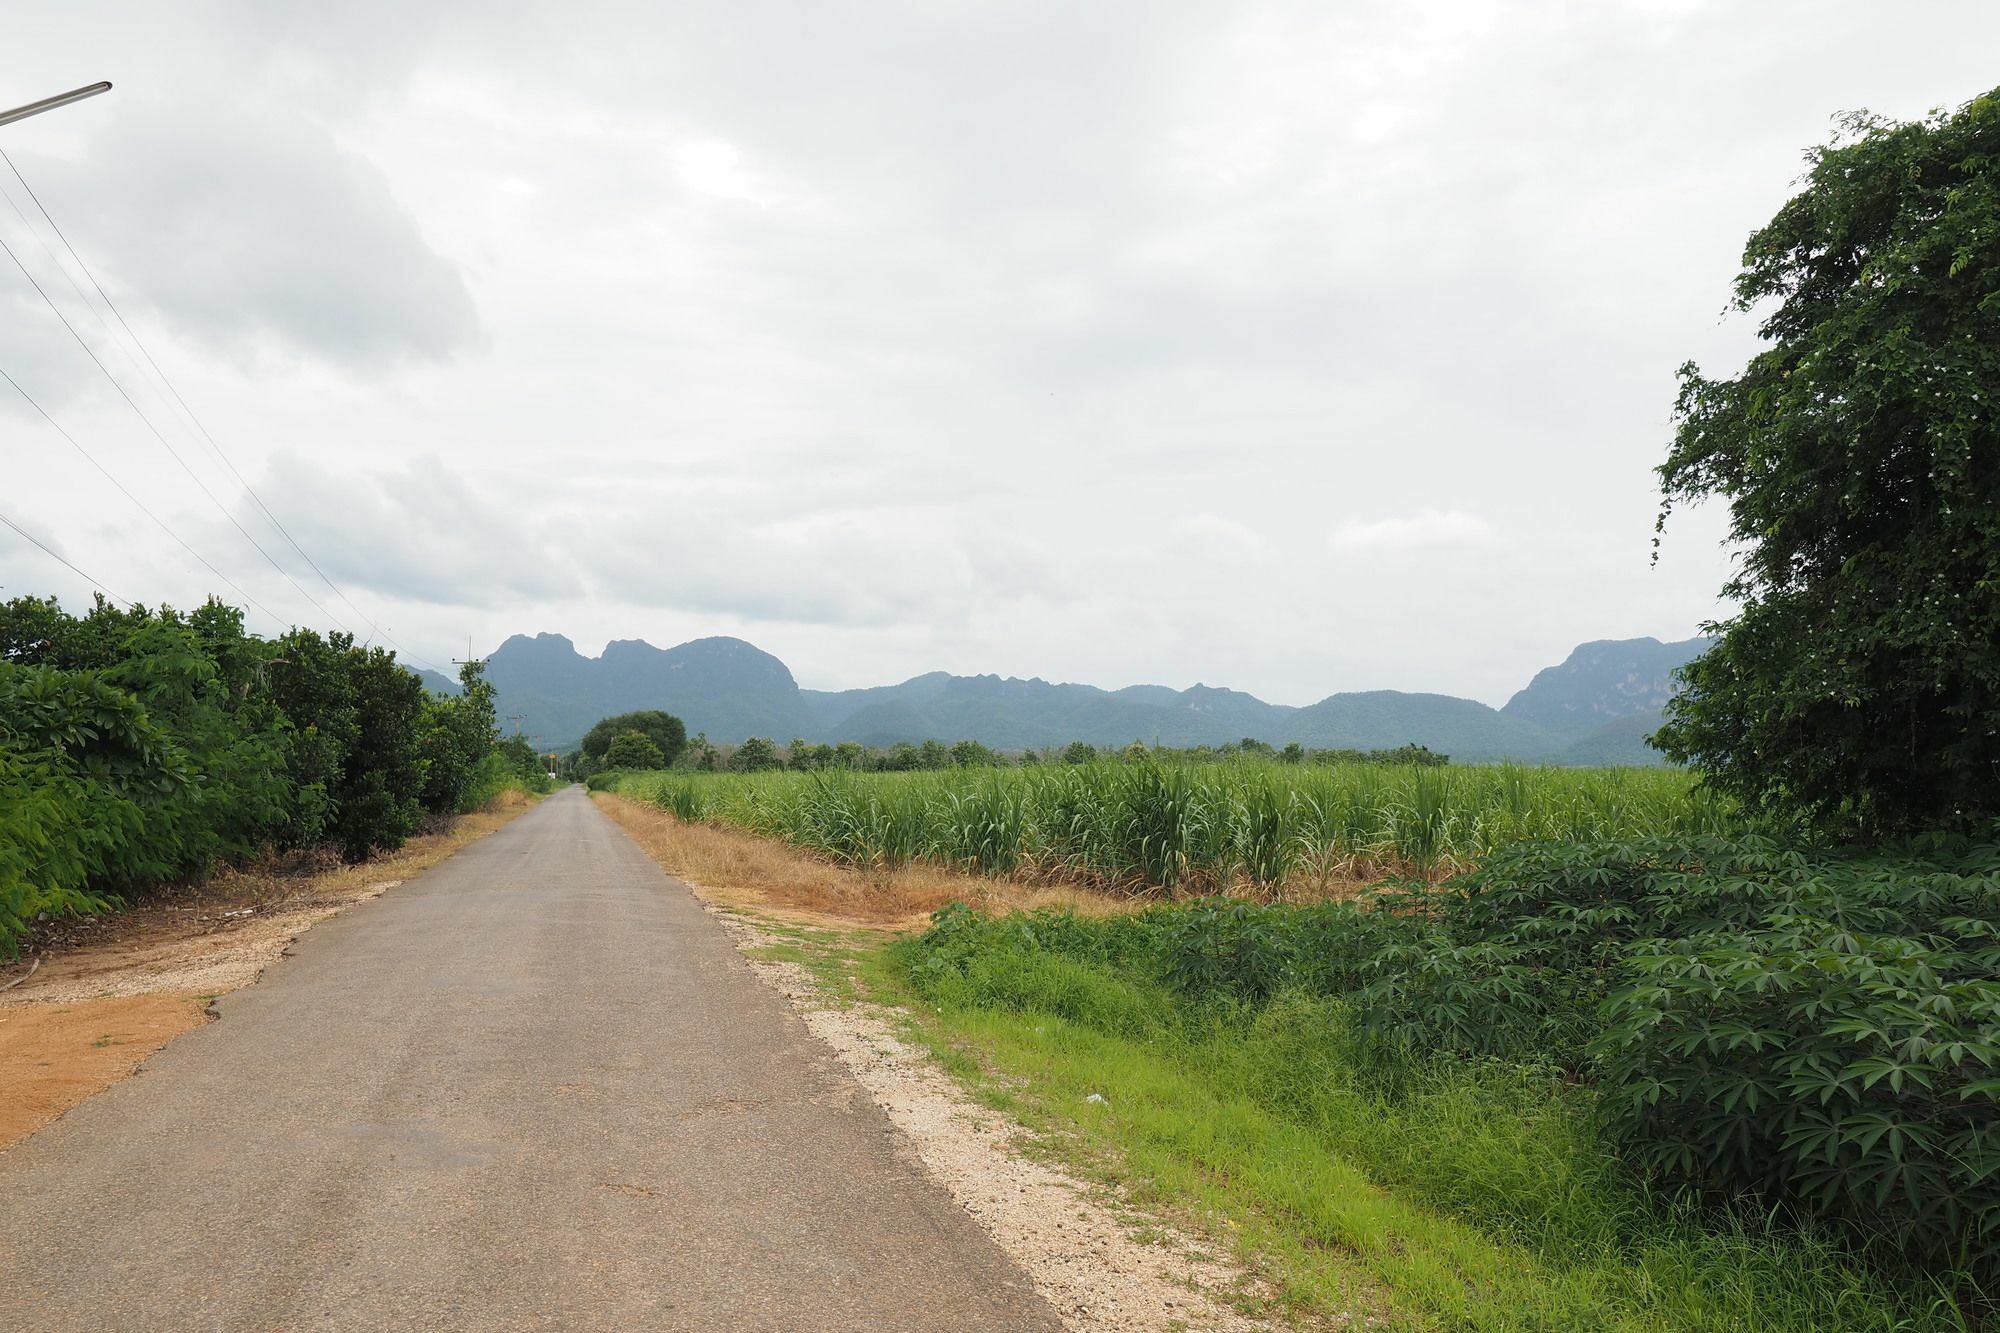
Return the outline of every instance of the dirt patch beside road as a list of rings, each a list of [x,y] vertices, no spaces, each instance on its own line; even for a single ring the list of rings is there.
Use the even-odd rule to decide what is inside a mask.
[[[128,912],[53,925],[36,940],[37,957],[0,972],[0,985],[22,978],[0,996],[0,1148],[12,1145],[91,1095],[129,1075],[176,1036],[207,1021],[207,1005],[215,996],[251,984],[306,928],[354,903],[372,898],[508,822],[530,803],[511,792],[486,809],[461,817],[445,832],[414,838],[397,852],[355,866],[290,859],[223,873],[201,884],[166,891]]]
[[[1080,889],[1033,885],[963,873],[928,864],[865,872],[827,861],[781,842],[728,827],[686,823],[655,806],[600,791],[592,798],[658,865],[692,885],[704,901],[727,907],[750,907],[766,915],[812,924],[858,926],[895,932],[924,929],[931,913],[955,900],[998,911],[1063,906],[1089,916],[1131,910],[1142,904]]]
[[[89,1096],[130,1074],[141,1062],[178,1035],[207,1021],[205,995],[155,994],[61,1003],[43,1002],[0,1006],[0,1085],[7,1093],[0,1101],[0,1149],[19,1140]]]

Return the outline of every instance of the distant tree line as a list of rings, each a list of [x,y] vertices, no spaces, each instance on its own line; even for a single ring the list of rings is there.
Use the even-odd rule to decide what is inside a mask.
[[[1099,747],[1078,740],[1065,746],[1004,752],[968,738],[949,745],[937,739],[872,747],[855,742],[811,743],[795,736],[782,748],[769,738],[751,737],[736,745],[717,745],[701,733],[689,741],[682,720],[660,711],[624,713],[598,722],[562,764],[561,775],[578,781],[613,769],[668,769],[749,772],[781,770],[892,772],[1136,760],[1200,763],[1259,758],[1288,763],[1371,763],[1430,766],[1447,764],[1449,757],[1415,744],[1388,749],[1310,749],[1294,742],[1280,748],[1250,737],[1223,745],[1182,748],[1148,746],[1137,740],[1124,747]]]
[[[270,641],[246,634],[241,610],[213,600],[190,612],[97,603],[83,616],[67,614],[54,599],[19,598],[0,605],[0,951],[13,951],[23,930],[42,914],[87,910],[271,850],[329,846],[351,861],[398,846],[428,821],[473,808],[504,786],[539,784],[541,765],[525,741],[496,741],[494,695],[477,662],[463,668],[459,697],[435,697],[385,649],[356,645],[350,635],[297,629]]]

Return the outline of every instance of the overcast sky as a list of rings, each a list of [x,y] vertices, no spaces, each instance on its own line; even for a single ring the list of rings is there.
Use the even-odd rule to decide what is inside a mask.
[[[1693,634],[1728,572],[1719,512],[1675,516],[1657,568],[1648,562],[1677,364],[1729,370],[1755,345],[1748,320],[1722,316],[1744,238],[1774,212],[1841,110],[1908,116],[1964,101],[2000,81],[2000,7],[1987,0],[1492,3],[796,3],[684,0],[668,5],[16,3],[0,53],[0,106],[110,78],[110,95],[0,130],[4,147],[211,435],[314,561],[411,656],[439,665],[517,632],[560,631],[594,654],[608,639],[740,635],[781,656],[810,688],[885,683],[937,668],[1100,683],[1225,684],[1289,704],[1368,687],[1442,691],[1499,702],[1583,639]],[[192,547],[285,623],[331,624],[249,544],[232,517],[349,628],[368,627],[303,564],[55,262],[61,248],[3,165],[0,233],[222,506],[208,501],[4,255],[0,255],[0,366]],[[187,604],[226,589],[0,382],[0,509],[124,599]],[[89,586],[0,528],[0,586],[83,600]]]

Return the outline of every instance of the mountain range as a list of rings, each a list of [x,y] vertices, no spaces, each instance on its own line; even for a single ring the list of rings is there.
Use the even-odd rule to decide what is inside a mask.
[[[1508,759],[1578,765],[1663,763],[1645,743],[1675,688],[1672,672],[1704,651],[1711,641],[1608,640],[1582,644],[1560,664],[1541,671],[1502,708],[1452,696],[1383,690],[1337,693],[1305,708],[1273,704],[1225,687],[1136,685],[1114,690],[1042,680],[929,673],[892,685],[836,691],[802,689],[784,662],[741,639],[711,636],[661,650],[641,640],[614,640],[597,658],[585,657],[561,634],[511,636],[486,661],[504,726],[534,737],[540,749],[569,750],[596,720],[616,712],[662,708],[720,744],[752,737],[887,745],[902,741],[974,739],[997,749],[1040,748],[1080,740],[1096,744],[1214,745],[1249,737],[1281,746],[1294,740],[1310,748],[1388,748],[1415,743],[1466,761]],[[427,671],[430,687],[455,693],[457,684]]]

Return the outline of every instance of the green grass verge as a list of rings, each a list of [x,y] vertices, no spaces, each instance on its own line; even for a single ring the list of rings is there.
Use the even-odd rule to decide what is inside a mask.
[[[1551,1079],[1495,1066],[1430,1072],[1386,1093],[1347,1065],[1341,1016],[1322,1003],[1282,1004],[1257,1022],[1168,1023],[1172,1000],[1133,979],[1070,959],[1006,960],[1007,974],[930,999],[916,991],[893,949],[870,937],[777,927],[836,1004],[864,997],[900,1007],[907,1035],[983,1102],[1018,1120],[1073,1171],[1114,1184],[1134,1203],[1204,1232],[1271,1282],[1277,1311],[1307,1325],[1365,1315],[1371,1327],[1491,1330],[1695,1330],[1759,1333],[1966,1329],[1947,1303],[1894,1291],[1827,1244],[1786,1232],[1680,1214],[1637,1196],[1600,1154],[1574,1097]]]

